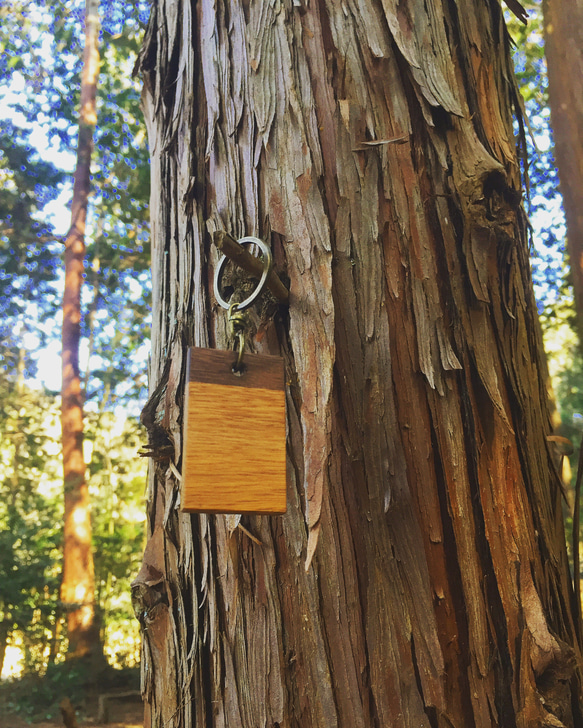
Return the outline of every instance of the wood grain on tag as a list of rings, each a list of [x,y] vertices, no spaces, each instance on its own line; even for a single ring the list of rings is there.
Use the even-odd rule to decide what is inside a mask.
[[[278,357],[248,354],[244,356],[245,371],[240,377],[233,373],[234,352],[196,348],[190,348],[189,353],[187,393],[186,391],[181,507],[186,512],[246,513],[283,513],[286,509],[286,449],[285,402],[283,360]]]

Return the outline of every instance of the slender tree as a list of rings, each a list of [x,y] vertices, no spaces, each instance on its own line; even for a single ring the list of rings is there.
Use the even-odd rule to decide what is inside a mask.
[[[583,5],[576,0],[543,0],[545,48],[548,70],[550,104],[556,156],[567,228],[567,240],[575,299],[579,337],[583,342]]]
[[[91,652],[99,643],[99,631],[96,626],[94,599],[94,569],[91,542],[91,521],[89,497],[83,452],[83,397],[79,367],[79,349],[81,333],[81,290],[84,272],[85,232],[90,181],[93,134],[96,123],[96,92],[99,69],[98,39],[99,29],[99,0],[87,0],[85,8],[85,45],[82,77],[78,145],[72,204],[72,220],[65,244],[65,287],[63,301],[62,353],[62,437],[65,501],[64,546],[63,571],[61,598],[67,612],[69,651],[71,655],[82,656]]]
[[[519,107],[501,8],[495,1],[319,0],[159,0],[154,4],[141,59],[152,162],[151,226],[154,305],[150,399],[143,413],[153,457],[149,480],[149,540],[133,594],[144,629],[143,685],[147,726],[171,726],[467,728],[582,725],[580,634],[561,521],[561,490],[547,437],[551,432],[545,386],[546,377],[529,268],[527,238],[513,125]],[[187,345],[226,347],[225,314],[215,305],[209,283],[216,260],[209,233],[223,229],[235,236],[258,235],[271,245],[276,267],[290,279],[290,309],[255,311],[255,351],[282,355],[286,365],[288,437],[288,513],[282,517],[243,517],[244,530],[222,515],[190,515],[179,512]]]

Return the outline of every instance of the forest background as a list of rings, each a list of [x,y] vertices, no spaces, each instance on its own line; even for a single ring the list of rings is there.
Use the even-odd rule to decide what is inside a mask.
[[[60,599],[63,546],[63,484],[60,439],[60,351],[64,237],[70,225],[70,203],[77,139],[83,40],[84,3],[77,0],[51,2],[0,0],[0,377],[0,673],[5,681],[25,677],[50,680],[64,663],[68,647],[64,609]],[[85,408],[84,449],[92,507],[92,539],[100,639],[107,661],[115,668],[133,668],[139,661],[139,628],[131,606],[130,583],[138,571],[145,540],[145,499],[146,460],[138,455],[143,438],[138,416],[146,398],[150,302],[148,217],[149,175],[146,134],[139,108],[140,82],[132,75],[149,11],[148,2],[101,2],[100,69],[88,226],[85,281],[82,294],[82,360]],[[553,152],[541,4],[529,1],[526,27],[510,14],[507,19],[515,45],[514,60],[531,132],[527,135],[529,191],[525,203],[532,226],[532,270],[557,406],[557,432],[576,445],[570,459],[575,468],[583,425],[583,361],[576,332],[572,289],[569,281],[565,223]],[[572,543],[572,485],[568,466],[564,471],[571,502],[565,509],[568,543]],[[28,709],[16,701],[11,708]]]

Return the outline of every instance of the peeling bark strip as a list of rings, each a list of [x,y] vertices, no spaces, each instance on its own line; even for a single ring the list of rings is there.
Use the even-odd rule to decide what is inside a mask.
[[[171,461],[157,459],[150,470],[148,515],[151,537],[136,595],[145,628],[143,680],[147,725],[323,728],[517,727],[581,725],[580,654],[560,511],[560,490],[546,439],[550,433],[541,345],[531,285],[511,115],[517,97],[500,8],[496,2],[389,0],[157,0],[140,60],[152,157],[153,345],[148,423],[174,451]],[[226,347],[226,317],[212,299],[212,272],[218,258],[210,237],[218,230],[270,240],[276,269],[290,277],[290,310],[256,318],[255,351],[283,355],[286,364],[288,428],[288,513],[282,517],[245,517],[239,530],[225,516],[186,516],[178,511],[187,346]]]

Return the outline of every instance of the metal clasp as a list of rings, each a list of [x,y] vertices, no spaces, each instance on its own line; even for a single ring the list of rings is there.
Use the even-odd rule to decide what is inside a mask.
[[[229,306],[228,312],[229,332],[230,338],[234,340],[234,349],[237,353],[237,358],[232,368],[233,373],[239,376],[243,374],[245,368],[243,362],[243,358],[245,346],[245,333],[248,323],[247,318],[244,312],[240,310],[240,304],[234,303]]]

